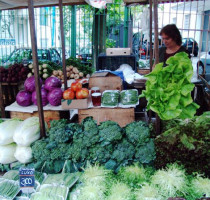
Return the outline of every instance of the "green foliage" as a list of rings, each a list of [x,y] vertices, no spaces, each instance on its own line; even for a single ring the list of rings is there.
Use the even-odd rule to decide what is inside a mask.
[[[112,39],[107,38],[106,41],[106,48],[114,48],[116,45],[116,41]]]
[[[147,79],[146,86],[146,90],[143,91],[141,97],[146,97],[148,102],[147,109],[150,109],[157,113],[162,120],[167,120],[171,119],[178,118],[184,119],[193,117],[199,107],[196,103],[193,102],[191,95],[191,91],[193,90],[194,86],[191,82],[191,78],[193,74],[193,69],[191,61],[186,53],[182,52],[177,54],[174,56],[169,58],[166,62],[167,66],[163,68],[163,63],[157,64],[154,70],[150,74],[146,75]]]
[[[192,119],[181,120],[177,121],[177,125],[173,123],[167,123],[172,124],[172,128],[170,128],[164,132],[155,139],[156,153],[157,154],[156,165],[159,168],[166,166],[167,163],[175,162],[176,161],[184,165],[188,172],[195,172],[195,171],[207,174],[209,174],[210,164],[208,160],[210,152],[209,148],[210,142],[210,112],[206,112],[203,115],[195,117]]]

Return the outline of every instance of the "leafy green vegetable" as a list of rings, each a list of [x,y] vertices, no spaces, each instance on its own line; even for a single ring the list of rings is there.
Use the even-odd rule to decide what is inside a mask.
[[[63,185],[57,185],[49,184],[45,184],[41,186],[39,190],[39,192],[46,196],[51,195],[60,196],[64,198],[62,199],[66,199],[68,194],[69,188]]]
[[[19,171],[15,170],[11,170],[7,172],[3,175],[4,180],[5,179],[14,180],[15,181],[19,180]]]
[[[209,152],[210,136],[210,112],[207,112],[202,115],[195,117],[192,119],[180,120],[176,120],[176,123],[167,123],[172,126],[168,126],[168,130],[164,132],[155,139],[156,152],[157,158],[155,162],[156,167],[159,168],[166,167],[167,163],[178,162],[185,166],[186,170],[191,173],[196,171],[202,173],[209,174],[210,163],[209,163],[208,159],[210,151]]]
[[[126,135],[128,138],[128,139],[133,145],[142,144],[148,141],[149,141],[150,133],[149,127],[148,126],[145,122],[141,121],[135,122],[137,121],[133,122],[129,124],[125,127],[125,131]]]
[[[163,63],[157,64],[154,70],[150,74],[146,75],[147,79],[146,86],[146,90],[143,91],[141,97],[146,97],[148,102],[147,107],[148,111],[150,109],[157,113],[162,120],[167,120],[171,119],[178,118],[184,119],[193,117],[199,107],[196,103],[193,102],[190,94],[194,87],[195,86],[191,83],[191,79],[193,74],[193,69],[192,64],[186,53],[183,52],[175,54],[172,58],[171,56],[166,62],[167,66],[163,68]]]
[[[136,200],[147,200],[145,199],[152,200],[163,200],[159,193],[158,189],[155,187],[147,183],[145,184],[139,189],[135,192],[135,194]]]
[[[31,198],[29,199],[32,200],[50,200],[48,199],[53,200],[63,200],[63,197],[59,195],[51,194],[46,194],[39,192],[32,194]]]
[[[109,195],[108,194],[107,200],[132,200],[132,194],[131,190],[126,184],[119,182],[112,184],[112,186],[110,190]]]
[[[117,91],[113,90],[113,91],[108,90],[104,92],[102,96],[102,106],[116,106],[118,105],[120,96],[119,91]]]
[[[102,142],[102,146],[105,146],[109,144],[117,141],[122,139],[122,130],[121,128],[116,122],[112,121],[104,121],[106,122],[102,122],[99,127],[99,134],[100,138],[99,141]]]
[[[152,183],[151,184],[156,186],[159,190],[162,196],[166,199],[170,197],[176,197],[180,195],[181,194],[183,195],[185,192],[187,187],[187,181],[185,173],[185,171],[175,164],[172,164],[174,165],[170,165],[166,170],[159,170],[151,177],[152,181]]]
[[[6,199],[11,200],[15,198],[15,197],[19,192],[20,191],[19,182],[17,181],[9,180],[5,179],[1,181],[0,184],[0,199]]]
[[[138,91],[136,90],[123,90],[122,92],[121,90],[120,97],[120,103],[123,105],[134,105],[138,103]]]
[[[123,182],[130,186],[131,187],[135,188],[139,188],[139,185],[142,185],[143,183],[148,182],[152,172],[153,172],[152,168],[144,168],[143,166],[139,166],[138,163],[135,163],[134,165],[123,167],[120,170],[118,174],[119,179]]]
[[[189,191],[190,194],[193,195],[194,199],[199,198],[205,195],[206,197],[210,197],[210,189],[209,191],[210,185],[210,179],[202,177],[201,175],[197,175],[194,179],[191,180]]]
[[[148,142],[143,145],[138,146],[138,148],[136,148],[136,151],[135,156],[136,160],[140,162],[141,163],[148,164],[155,160],[156,156],[155,149],[155,147],[153,139],[150,139],[149,142]]]
[[[49,174],[45,180],[44,179],[43,184],[52,184],[65,185],[67,187],[71,188],[78,180],[80,175],[77,173],[64,173],[60,174]]]
[[[106,168],[118,171],[121,166],[125,166],[134,162],[138,162],[147,164],[154,160],[155,156],[154,151],[154,145],[152,140],[150,140],[150,131],[148,126],[143,122],[138,122],[127,125],[126,130],[122,128],[114,121],[107,121],[103,122],[98,126],[93,117],[88,117],[83,120],[81,124],[67,123],[66,120],[51,121],[51,127],[48,138],[37,141],[32,145],[32,152],[35,162],[33,167],[47,173],[59,173],[60,171],[67,172],[73,172],[77,171],[83,167],[89,162],[92,164],[97,163],[104,164]]]

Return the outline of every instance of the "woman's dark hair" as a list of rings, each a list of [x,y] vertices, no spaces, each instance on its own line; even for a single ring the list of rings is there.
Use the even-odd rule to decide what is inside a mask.
[[[182,43],[182,38],[180,32],[176,26],[175,24],[169,24],[167,25],[161,29],[160,34],[161,35],[164,33],[166,35],[170,38],[174,40],[175,41],[177,45],[181,45]]]

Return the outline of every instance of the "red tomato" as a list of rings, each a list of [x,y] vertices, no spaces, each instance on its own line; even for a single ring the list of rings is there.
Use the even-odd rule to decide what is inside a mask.
[[[67,100],[71,99],[74,99],[75,97],[75,95],[74,91],[73,91],[69,89],[68,89],[64,91],[63,94],[63,99]]]
[[[87,98],[89,94],[89,90],[85,88],[83,88],[76,91],[76,98],[79,99],[83,99]]]
[[[80,82],[76,81],[71,84],[71,89],[76,92],[77,90],[82,89],[82,84]]]

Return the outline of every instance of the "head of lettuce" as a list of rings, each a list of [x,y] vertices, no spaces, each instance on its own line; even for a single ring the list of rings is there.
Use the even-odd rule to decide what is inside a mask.
[[[146,84],[146,88],[139,97],[144,97],[148,100],[147,109],[156,112],[162,120],[168,120],[176,118],[184,119],[193,117],[199,107],[196,103],[194,103],[191,96],[191,92],[194,88],[194,84],[190,82],[193,75],[193,69],[191,61],[188,56],[185,52],[180,52],[169,58],[166,62],[167,66],[163,68],[163,62],[156,65],[154,70],[150,74],[146,75],[147,79]]]

